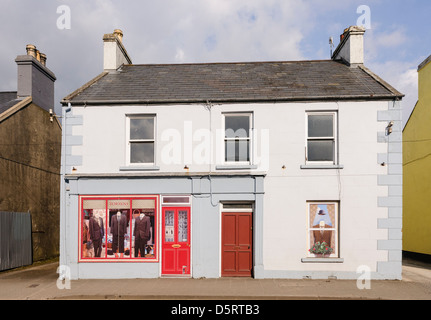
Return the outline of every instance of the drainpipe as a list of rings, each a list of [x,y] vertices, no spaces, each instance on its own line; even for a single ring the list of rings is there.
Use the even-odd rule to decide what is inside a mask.
[[[62,107],[62,149],[61,162],[60,199],[60,266],[67,266],[66,239],[67,238],[66,233],[67,229],[66,212],[67,205],[66,186],[65,178],[66,172],[66,146],[67,116],[68,112],[70,112],[72,108],[71,103],[68,103],[68,107]],[[66,274],[59,274],[59,279],[64,279]],[[60,272],[64,272],[66,271],[64,267],[60,268]]]

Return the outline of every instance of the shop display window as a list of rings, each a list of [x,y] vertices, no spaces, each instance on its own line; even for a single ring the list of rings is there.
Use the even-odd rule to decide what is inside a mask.
[[[85,262],[118,262],[157,261],[158,257],[157,229],[158,225],[158,196],[107,196],[103,197],[89,196],[80,196],[80,239],[79,243],[80,257],[80,261]]]

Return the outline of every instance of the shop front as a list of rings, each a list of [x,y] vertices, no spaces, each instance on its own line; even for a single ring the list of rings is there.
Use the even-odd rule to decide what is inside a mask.
[[[215,177],[149,177],[120,179],[70,176],[66,180],[67,197],[63,201],[64,209],[61,216],[61,252],[60,263],[70,268],[71,279],[87,278],[91,279],[180,277],[199,277],[216,278],[226,276],[242,276],[257,277],[262,254],[262,243],[263,177],[242,176],[238,177],[223,176]],[[236,187],[239,192],[231,193],[230,189]],[[236,222],[232,229],[232,221]]]

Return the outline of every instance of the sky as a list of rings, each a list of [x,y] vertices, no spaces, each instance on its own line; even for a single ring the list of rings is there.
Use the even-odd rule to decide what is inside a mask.
[[[83,85],[103,71],[103,35],[120,28],[124,34],[123,42],[134,64],[224,62],[321,60],[330,58],[329,38],[333,36],[335,47],[339,42],[340,33],[349,26],[361,24],[367,28],[365,35],[365,66],[406,95],[402,103],[405,124],[417,100],[417,66],[431,54],[431,1],[425,0],[361,0],[159,0],[155,1],[139,0],[1,0],[0,22],[3,40],[0,46],[0,91],[17,91],[17,73],[16,56],[26,54],[26,44],[32,44],[47,55],[47,67],[56,74],[55,91],[56,112],[61,113],[60,100]]]

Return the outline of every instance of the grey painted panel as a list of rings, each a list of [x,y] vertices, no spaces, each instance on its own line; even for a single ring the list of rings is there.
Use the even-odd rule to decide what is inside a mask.
[[[381,207],[398,207],[402,206],[403,201],[402,197],[396,197],[393,196],[389,197],[379,197],[378,200],[378,206]]]
[[[83,145],[83,137],[81,136],[67,136],[66,139],[66,146],[79,146]]]
[[[378,250],[397,250],[401,251],[402,249],[402,240],[380,240],[377,242]]]
[[[401,175],[382,175],[378,176],[378,185],[385,186],[397,186],[402,185],[403,176]]]
[[[72,125],[70,126],[77,125],[83,125],[83,116],[75,116],[71,115],[73,116],[67,116],[66,121],[67,126]]]
[[[81,156],[70,156],[70,155],[66,157],[66,164],[69,166],[81,166],[83,163],[83,157]]]
[[[378,114],[378,121],[398,121],[402,120],[402,114],[397,110],[389,110],[385,111],[379,111]]]
[[[381,229],[401,229],[402,227],[402,218],[391,218],[389,219],[378,219],[378,228]]]

